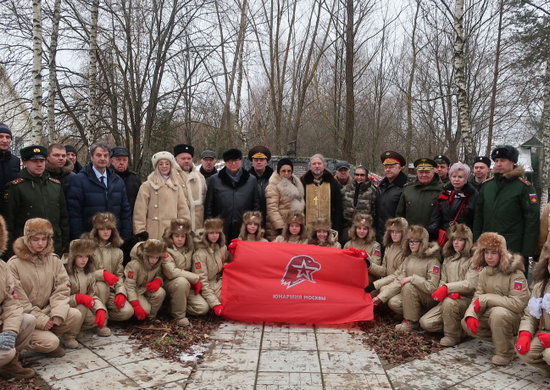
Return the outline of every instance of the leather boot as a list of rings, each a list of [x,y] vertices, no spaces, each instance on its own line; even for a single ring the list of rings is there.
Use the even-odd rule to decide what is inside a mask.
[[[19,352],[17,352],[14,358],[7,364],[1,367],[0,368],[0,376],[8,378],[23,379],[27,379],[35,376],[35,371],[30,368],[24,368],[19,360]]]

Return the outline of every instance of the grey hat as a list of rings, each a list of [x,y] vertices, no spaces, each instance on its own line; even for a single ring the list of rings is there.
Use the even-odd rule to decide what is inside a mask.
[[[338,161],[335,166],[335,170],[337,171],[343,168],[350,170],[350,166],[348,162],[346,161]]]
[[[206,158],[211,158],[216,159],[216,155],[215,152],[210,150],[206,150],[201,153],[201,159]]]
[[[129,156],[129,152],[127,148],[122,146],[116,146],[111,149],[111,158],[118,156]]]

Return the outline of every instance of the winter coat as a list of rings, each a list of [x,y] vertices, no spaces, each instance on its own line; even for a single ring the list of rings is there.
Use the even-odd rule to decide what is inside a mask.
[[[99,181],[94,172],[91,163],[82,168],[81,172],[74,176],[71,181],[67,196],[67,207],[69,214],[69,219],[71,238],[75,239],[80,237],[82,233],[90,231],[93,229],[92,218],[97,212],[111,212],[117,217],[117,229],[123,239],[129,238],[132,233],[132,227],[131,212],[123,180],[109,168],[106,169],[107,177],[107,190]]]
[[[522,178],[524,171],[523,167],[519,166],[503,174],[495,173],[493,177],[484,182],[481,192],[477,199],[473,230],[475,242],[483,232],[496,232],[505,237],[508,250],[520,253],[526,258],[535,254],[538,236],[539,222],[539,205],[535,189],[529,182]]]
[[[285,240],[284,236],[280,235],[276,237],[276,238],[273,242],[289,243],[302,244],[308,244],[308,240],[307,238],[303,238],[302,239],[300,235],[292,235],[290,236],[288,241]]]
[[[404,278],[412,276],[411,284],[424,294],[430,295],[439,287],[440,273],[440,268],[439,253],[440,247],[435,242],[430,242],[426,251],[419,257],[418,252],[414,252],[407,256],[399,268],[395,272],[395,279],[391,284],[387,285],[385,289],[380,292],[378,298],[385,302],[394,296],[401,293],[401,286],[400,281]]]
[[[260,210],[260,198],[255,177],[251,175],[247,171],[243,170],[239,181],[236,183],[232,180],[227,172],[227,168],[225,167],[215,175],[211,177],[208,186],[205,204],[205,214],[204,219],[214,218],[218,217],[224,219],[224,233],[227,239],[231,240],[238,237],[241,227],[243,214],[247,211],[255,211]]]
[[[395,272],[403,262],[405,258],[404,252],[402,247],[400,243],[393,243],[385,248],[385,249],[381,267],[385,271],[386,275],[379,275],[384,277],[380,279],[373,282],[376,290],[391,283],[395,280]]]
[[[543,282],[545,281],[539,281],[534,285],[529,303],[524,310],[522,319],[519,328],[519,332],[526,331],[530,332],[533,335],[541,331],[550,332],[550,313],[545,309],[540,307],[540,299],[546,297],[546,302],[550,296],[550,283],[546,283],[544,294],[542,294]],[[541,311],[538,313],[534,311],[535,307]],[[539,303],[535,302],[539,299]]]
[[[316,236],[316,232],[311,232],[310,237],[308,240],[308,245],[313,245],[332,248],[341,249],[341,245],[338,241],[338,234],[335,230],[331,229],[330,228],[329,236],[328,234],[327,240],[321,242]]]
[[[105,282],[104,277],[104,270],[118,277],[120,279],[112,286],[110,286],[110,290],[115,293],[115,295],[120,293],[126,296],[126,291],[124,283],[123,253],[121,249],[114,247],[110,242],[106,243],[98,243],[93,255],[95,262],[95,267],[94,276],[96,281]]]
[[[267,226],[268,221],[267,218],[266,197],[265,192],[267,186],[268,186],[270,178],[274,172],[274,171],[270,166],[266,166],[264,171],[262,175],[258,175],[255,171],[253,166],[249,169],[249,173],[256,178],[257,182],[258,192],[260,199],[260,207],[259,211],[261,211],[263,219],[263,226],[261,227],[267,228],[271,231],[271,228]]]
[[[368,259],[370,263],[369,274],[376,277],[386,276],[385,269],[382,269],[381,262],[381,247],[379,243],[375,241],[375,233],[373,228],[369,228],[367,235],[363,240],[356,236],[356,227],[351,227],[349,233],[351,240],[345,243],[344,248],[345,249],[351,248],[362,249],[366,251],[368,255]]]
[[[70,286],[69,278],[61,260],[53,251],[53,247],[51,243],[39,255],[32,253],[25,243],[23,237],[18,237],[13,246],[15,254],[8,262],[9,268],[16,282],[16,293],[19,297],[25,313],[33,315],[37,319],[36,328],[44,331],[48,321],[53,320],[55,325],[61,325],[66,319],[69,312]]]
[[[70,306],[75,308],[78,305],[76,301],[76,294],[83,294],[91,296],[95,300],[95,305],[90,309],[92,313],[96,313],[96,311],[101,309],[107,311],[104,304],[98,297],[98,290],[96,284],[96,279],[93,272],[88,273],[85,271],[86,267],[82,268],[74,267],[74,259],[68,261],[65,267],[68,273],[70,282]]]
[[[548,241],[550,241],[550,202],[545,207],[540,218],[540,227],[539,232],[537,249],[537,253],[540,253],[542,249],[544,244]]]
[[[218,172],[217,168],[214,167],[212,171],[210,172],[206,172],[201,165],[199,171],[204,178],[207,186],[209,185],[210,178]]]
[[[206,234],[204,234],[200,242],[195,244],[195,251],[193,255],[193,264],[192,271],[199,275],[202,285],[201,294],[211,308],[221,304],[221,290],[223,265],[228,253],[225,245],[221,246],[217,244],[213,244],[207,241]]]
[[[7,264],[0,260],[0,329],[4,332],[10,331],[16,334],[19,334],[23,315],[23,307],[16,292],[16,287],[15,282]]]
[[[437,203],[432,212],[430,222],[427,229],[432,239],[437,239],[439,229],[447,230],[455,218],[460,208],[461,210],[454,224],[464,224],[471,228],[473,224],[476,201],[478,194],[477,190],[468,182],[463,187],[461,191],[456,192],[451,183],[447,184],[437,198]]]
[[[332,228],[337,231],[340,236],[342,233],[343,224],[341,191],[337,180],[325,169],[321,177],[322,181],[321,185],[317,186],[314,182],[314,176],[310,169],[301,178],[302,183],[305,191],[305,204],[306,226],[310,226],[313,220],[320,217],[330,217]],[[326,193],[331,199],[324,199]]]
[[[502,307],[519,316],[524,310],[530,295],[527,281],[524,275],[524,267],[521,255],[509,253],[506,257],[500,259],[499,264],[495,267],[485,265],[479,274],[479,278],[476,290],[472,300],[474,302],[479,299],[481,310],[476,314],[472,303],[468,308],[465,314],[464,318],[471,317],[480,318],[486,309],[494,307]],[[473,261],[473,267],[477,268],[485,264],[483,259],[483,264],[479,264]]]
[[[172,280],[178,277],[182,277],[189,281],[190,284],[196,284],[199,279],[199,275],[193,272],[192,273],[193,257],[193,249],[189,249],[189,247],[184,245],[182,248],[170,247],[166,250],[170,256],[164,259],[161,266],[163,273],[168,280]]]
[[[23,234],[25,222],[29,219],[38,217],[48,219],[52,225],[54,230],[53,238],[56,252],[59,256],[63,252],[62,248],[69,246],[69,220],[65,198],[62,188],[58,180],[50,178],[49,174],[45,171],[41,177],[36,177],[30,174],[25,168],[20,173],[20,178],[8,183],[5,188],[3,203],[3,214],[9,234],[8,248],[12,248],[13,242]]]
[[[143,183],[138,193],[134,210],[133,222],[135,234],[147,231],[149,235],[149,239],[157,239],[161,240],[165,229],[170,226],[170,221],[175,218],[190,218],[190,215],[183,187],[177,183],[173,183],[171,178],[166,179],[164,184],[158,185],[153,182],[150,175],[147,181]]]
[[[376,239],[378,242],[382,242],[386,227],[385,226],[387,220],[396,216],[396,211],[404,186],[408,181],[407,175],[401,171],[392,183],[386,177],[381,181],[378,187],[378,194],[376,198],[376,213],[377,219],[373,219],[377,222],[377,235]]]
[[[186,199],[190,214],[191,226],[191,230],[194,231],[203,227],[204,215],[204,204],[206,197],[207,188],[205,178],[196,169],[194,165],[192,165],[190,173],[179,169],[177,171],[179,175],[180,184],[183,188],[183,191]]]
[[[337,175],[335,173],[333,176],[334,178],[337,182],[340,188],[341,189],[342,189],[348,185],[353,183],[353,179],[350,177],[352,176],[348,176],[345,182],[346,183],[341,183],[338,179]]]
[[[465,256],[455,252],[454,254],[445,258],[441,268],[441,275],[439,287],[447,286],[448,290],[448,294],[454,293],[458,293],[462,296],[471,298],[475,291],[478,281],[479,273],[479,269],[471,269],[472,260],[471,256]]]
[[[298,177],[293,174],[291,180],[282,177],[275,171],[270,178],[269,183],[265,190],[268,226],[267,237],[272,240],[277,236],[277,231],[285,228],[284,217],[290,211],[303,212],[305,207],[304,194],[304,188],[302,183]]]
[[[74,167],[73,163],[67,159],[65,164],[62,168],[58,167],[47,160],[46,161],[46,170],[49,174],[51,178],[58,180],[61,184],[65,196],[66,196],[72,177],[76,175],[73,171]]]
[[[130,207],[131,213],[133,216],[133,213],[137,196],[142,183],[137,173],[128,169],[123,172],[116,171],[112,166],[110,168],[124,181],[126,192],[127,197]]]
[[[351,226],[354,216],[359,213],[370,214],[375,222],[376,218],[376,207],[377,189],[368,180],[362,183],[352,182],[341,189],[342,198],[343,220],[344,218],[343,228],[345,229]]]
[[[20,158],[12,154],[8,149],[8,151],[0,152],[0,189],[4,189],[5,185],[9,182],[14,180],[18,178],[21,167],[21,163]]]
[[[432,212],[437,203],[437,199],[442,189],[442,183],[437,174],[435,174],[432,180],[428,185],[423,185],[418,179],[411,183],[406,184],[403,189],[396,211],[396,216],[405,218],[410,225],[420,225],[427,228],[430,221]]]
[[[160,259],[153,267],[149,264],[147,256],[140,256],[138,248],[147,242],[146,240],[135,245],[130,254],[132,259],[126,266],[124,270],[124,283],[127,293],[127,300],[131,302],[136,300],[147,292],[146,284],[157,278],[164,280],[161,266],[163,259]]]

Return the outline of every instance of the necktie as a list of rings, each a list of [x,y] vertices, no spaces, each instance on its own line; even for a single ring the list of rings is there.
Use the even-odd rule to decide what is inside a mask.
[[[100,176],[100,180],[103,186],[106,187],[105,176],[101,175],[103,176]]]

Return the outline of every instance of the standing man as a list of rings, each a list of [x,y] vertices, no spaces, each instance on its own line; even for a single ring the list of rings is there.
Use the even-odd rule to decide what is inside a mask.
[[[432,212],[437,203],[437,198],[442,190],[442,183],[438,175],[435,170],[438,165],[434,160],[424,158],[414,161],[414,166],[417,172],[417,178],[414,182],[405,184],[396,211],[396,217],[402,217],[406,219],[410,225],[420,225],[426,228],[429,224]]]
[[[384,167],[384,178],[380,183],[378,187],[378,195],[376,199],[377,231],[377,241],[381,243],[385,232],[385,225],[387,220],[396,216],[396,211],[404,186],[408,181],[408,177],[402,170],[406,163],[405,158],[397,152],[391,151],[385,151],[379,156]]]
[[[446,156],[442,155],[437,155],[434,159],[437,165],[435,171],[439,176],[443,184],[444,185],[450,182],[450,180],[448,176],[448,174],[450,167],[450,161]]]
[[[181,169],[180,176],[180,183],[183,187],[191,217],[191,230],[193,231],[203,227],[204,209],[204,203],[207,191],[205,178],[195,168],[193,163],[194,149],[191,145],[179,144],[174,147],[174,154],[176,161]]]
[[[342,206],[342,200],[340,186],[337,181],[333,176],[326,168],[326,162],[324,158],[321,154],[316,154],[310,158],[309,169],[301,178],[305,191],[305,202],[306,226],[310,227],[313,220],[320,217],[326,217],[330,219],[332,224],[332,229],[336,230],[340,235],[342,232],[343,219]]]
[[[117,227],[123,239],[129,238],[132,233],[132,223],[130,207],[127,197],[123,180],[108,167],[110,151],[110,147],[104,142],[98,142],[91,145],[90,150],[90,164],[83,167],[80,173],[73,177],[67,195],[67,208],[70,216],[69,221],[71,232],[71,237],[75,239],[80,237],[82,233],[91,231],[93,227],[92,218],[97,212],[111,212],[117,217]]]
[[[73,163],[74,169],[73,167],[73,172],[76,174],[80,172],[82,168],[82,166],[77,160],[77,153],[75,148],[71,145],[65,145],[65,148],[68,161],[69,160]]]
[[[257,186],[256,178],[242,168],[242,152],[238,149],[229,149],[223,153],[223,158],[225,162],[225,167],[221,169],[218,173],[211,177],[208,187],[205,204],[205,214],[204,219],[219,217],[224,220],[224,233],[228,241],[238,237],[241,227],[243,214],[247,211],[258,211],[260,208],[260,199]]]
[[[255,146],[249,150],[248,155],[249,160],[252,162],[252,166],[249,170],[249,173],[255,177],[257,181],[258,191],[260,199],[260,209],[263,219],[263,227],[266,228],[267,213],[266,203],[265,190],[273,173],[273,169],[268,164],[271,157],[271,153],[268,148],[261,146]],[[270,227],[265,231],[271,231]]]
[[[206,183],[208,186],[209,178],[218,172],[215,166],[216,160],[216,155],[214,151],[207,150],[202,152],[201,157],[201,163],[200,172],[206,180]]]
[[[48,146],[48,155],[46,161],[46,171],[49,173],[50,177],[56,179],[60,182],[65,196],[69,187],[70,181],[75,174],[73,171],[74,167],[73,163],[67,158],[65,147],[57,142]]]
[[[537,194],[532,184],[523,178],[524,170],[522,166],[517,164],[519,156],[519,151],[511,145],[496,146],[490,155],[495,164],[494,176],[485,182],[477,199],[474,220],[474,242],[483,232],[496,232],[505,237],[508,250],[522,254],[527,267],[528,259],[536,253],[539,225],[539,207]]]
[[[21,162],[19,158],[11,153],[10,148],[12,140],[12,133],[8,126],[0,122],[0,189],[3,189],[6,184],[11,181],[17,179],[19,175]]]
[[[3,204],[3,213],[9,235],[8,254],[12,255],[12,244],[17,238],[23,236],[26,221],[32,218],[40,218],[47,219],[52,225],[54,230],[53,235],[55,253],[61,256],[69,244],[69,227],[68,216],[64,193],[59,181],[50,177],[49,173],[45,171],[46,159],[49,153],[45,147],[37,145],[32,145],[22,149],[20,152],[24,167],[21,171],[18,178],[7,184],[4,191]]]
[[[470,182],[480,193],[483,182],[487,180],[489,176],[490,171],[491,161],[488,157],[482,156],[478,156],[474,158],[474,176]]]
[[[348,162],[346,161],[340,161],[336,163],[335,168],[335,173],[334,177],[337,181],[340,187],[341,188],[345,187],[347,184],[351,184],[353,181],[350,175],[350,166]],[[367,179],[368,181],[368,176]]]
[[[129,153],[127,148],[122,146],[116,146],[112,148],[110,157],[110,167],[123,181],[125,185],[127,198],[130,205],[130,210],[132,217],[133,215],[134,207],[139,189],[141,185],[141,181],[137,173],[129,169]]]

